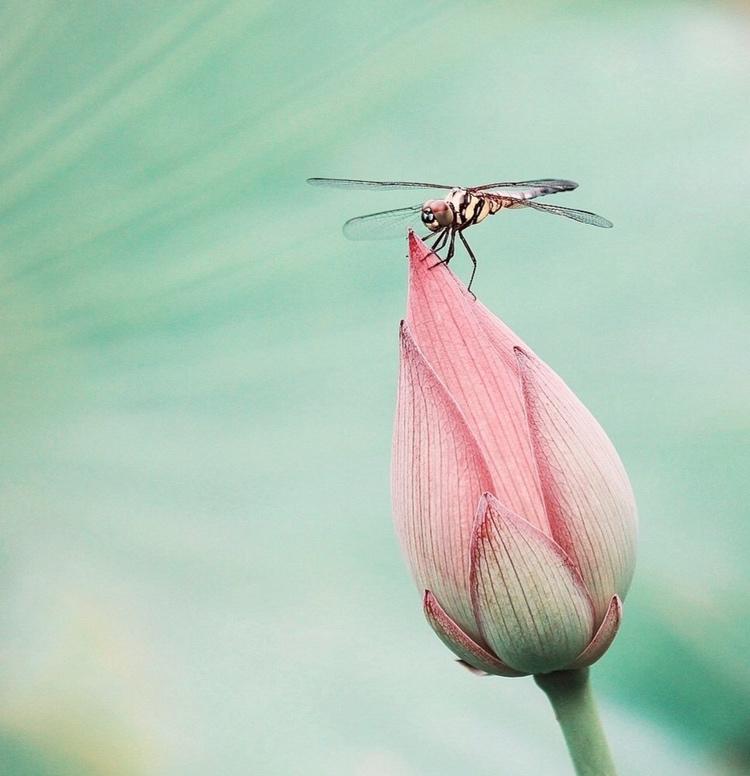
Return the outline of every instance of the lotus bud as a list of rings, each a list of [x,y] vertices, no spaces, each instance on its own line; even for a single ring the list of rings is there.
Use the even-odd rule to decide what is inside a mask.
[[[469,667],[488,674],[519,676],[585,667],[597,661],[613,641],[621,621],[622,604],[634,570],[637,523],[634,497],[622,463],[602,428],[564,382],[509,328],[472,297],[446,266],[440,265],[421,240],[411,233],[408,309],[400,331],[400,372],[393,446],[392,483],[394,518],[401,546],[423,598],[425,617],[442,641]]]

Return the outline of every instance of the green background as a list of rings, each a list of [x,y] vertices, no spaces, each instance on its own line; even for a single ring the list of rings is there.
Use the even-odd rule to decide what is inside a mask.
[[[351,215],[413,204],[410,194],[312,190],[306,176],[444,180],[459,184],[553,176],[578,179],[581,188],[554,201],[602,213],[617,225],[606,232],[529,211],[501,215],[474,231],[478,295],[563,376],[607,429],[629,470],[642,514],[639,564],[618,640],[593,673],[621,774],[747,774],[750,749],[748,454],[748,181],[750,177],[750,20],[747,3],[528,3],[82,2],[0,2],[1,531],[0,618],[0,771],[16,776],[211,774],[399,776],[571,774],[565,750],[546,700],[530,680],[478,679],[459,669],[422,619],[418,596],[399,555],[390,520],[389,451],[397,369],[397,326],[405,301],[405,242],[346,242],[339,227]],[[460,253],[454,269],[467,278],[469,263]]]

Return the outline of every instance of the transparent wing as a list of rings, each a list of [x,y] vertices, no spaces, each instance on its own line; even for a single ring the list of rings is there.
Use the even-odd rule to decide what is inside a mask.
[[[553,205],[534,202],[526,200],[525,205],[534,209],[565,217],[587,224],[605,228],[610,228],[614,225],[609,220],[591,212]]]
[[[374,213],[353,218],[347,221],[343,227],[344,236],[352,240],[363,240],[386,239],[404,236],[405,226],[412,225],[416,226],[421,225],[421,212],[422,204],[416,206]]]
[[[312,185],[348,189],[441,189],[449,190],[456,187],[450,185],[426,183],[420,182],[401,182],[379,181],[324,178],[308,178],[307,182]]]
[[[471,187],[470,191],[485,191],[494,189],[509,188],[518,188],[538,190],[540,191],[533,196],[538,196],[565,191],[575,190],[579,185],[573,181],[561,179],[541,179],[535,180],[516,182],[505,182],[486,184],[479,186]]]

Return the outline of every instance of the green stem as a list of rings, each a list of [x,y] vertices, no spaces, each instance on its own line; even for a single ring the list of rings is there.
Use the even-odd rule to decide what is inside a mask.
[[[600,722],[594,698],[589,683],[588,668],[535,675],[535,681],[547,694],[563,733],[577,776],[617,776],[604,732]]]

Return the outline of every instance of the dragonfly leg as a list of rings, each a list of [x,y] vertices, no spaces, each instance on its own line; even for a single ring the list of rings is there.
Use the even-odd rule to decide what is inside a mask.
[[[450,243],[447,256],[441,259],[429,268],[432,269],[441,265],[447,265],[453,257],[455,250],[454,251],[455,235],[457,233],[448,226],[445,233],[447,242],[448,233],[450,233]],[[441,247],[444,247],[444,243]]]
[[[467,289],[476,301],[476,295],[471,292],[471,288],[476,272],[477,267],[477,263],[476,258],[468,243],[461,232],[459,232],[459,236],[463,243],[469,255],[473,265],[471,276],[468,284]]]
[[[450,229],[446,228],[439,233],[437,238],[433,244],[431,248],[430,253],[434,254],[438,258],[438,262],[430,267],[431,268],[440,264],[444,262],[437,253],[437,251],[443,248],[448,237],[449,230]]]
[[[451,233],[451,237],[450,244],[447,256],[444,260],[444,263],[447,265],[453,257],[455,252],[455,238],[457,231],[453,230]]]
[[[444,228],[433,243],[431,249],[433,253],[443,248],[447,240],[449,231],[448,228]]]

